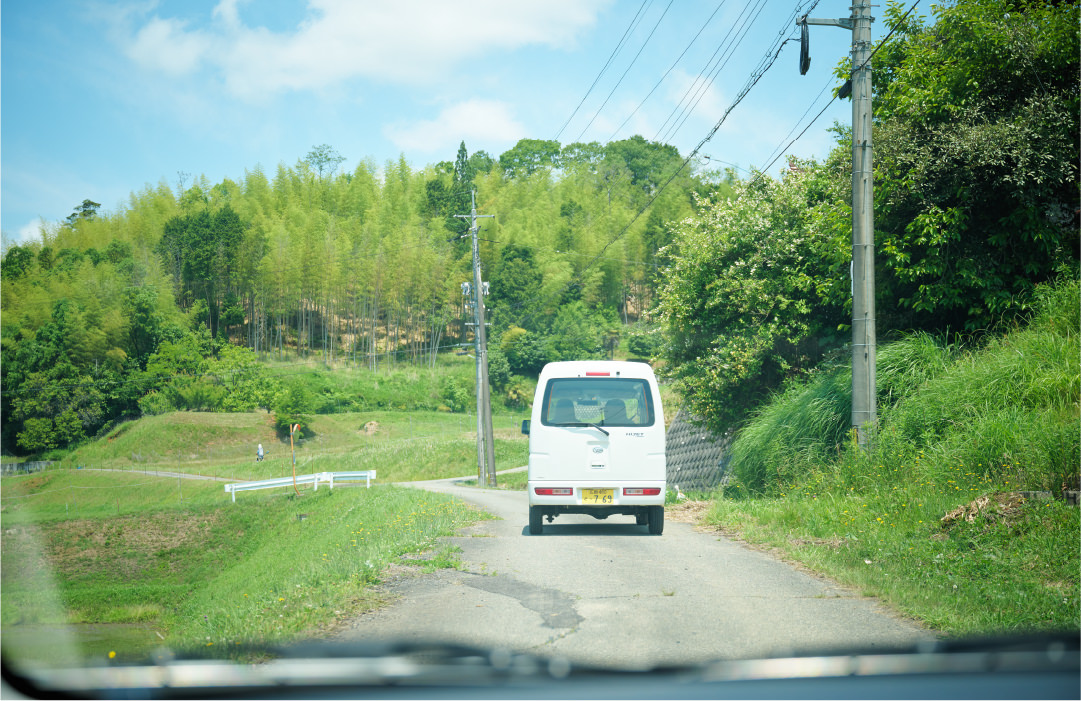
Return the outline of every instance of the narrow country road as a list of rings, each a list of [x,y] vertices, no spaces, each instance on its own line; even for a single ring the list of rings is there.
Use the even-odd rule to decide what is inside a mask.
[[[418,488],[452,494],[487,510],[500,518],[479,523],[449,541],[460,547],[464,570],[442,570],[435,573],[393,577],[386,588],[399,598],[386,608],[354,619],[338,636],[342,639],[430,640],[509,649],[545,656],[562,655],[573,661],[628,668],[697,662],[726,657],[749,657],[781,652],[892,645],[930,638],[934,635],[896,617],[875,602],[828,581],[801,572],[764,554],[687,524],[667,521],[663,536],[650,536],[628,516],[614,516],[602,521],[586,516],[564,516],[545,526],[542,536],[528,536],[525,492],[478,489],[443,480],[413,484]]]

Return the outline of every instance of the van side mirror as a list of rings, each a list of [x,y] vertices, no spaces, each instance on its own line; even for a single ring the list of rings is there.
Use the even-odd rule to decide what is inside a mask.
[[[526,435],[529,435],[530,431],[530,420],[527,419],[522,421],[521,432]]]

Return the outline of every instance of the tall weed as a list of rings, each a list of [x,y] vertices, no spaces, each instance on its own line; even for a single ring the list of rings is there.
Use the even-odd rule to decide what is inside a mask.
[[[743,485],[755,493],[791,481],[823,464],[837,459],[850,428],[851,390],[851,372],[848,364],[819,369],[805,382],[794,384],[759,411],[738,434],[732,446],[732,470]],[[946,370],[951,351],[929,335],[921,333],[912,335],[882,347],[877,356],[878,393],[881,406],[889,407],[914,394],[922,385]]]
[[[1035,293],[1035,313],[1029,324],[964,352],[915,336],[885,347],[879,356],[880,423],[871,446],[862,447],[800,414],[820,410],[823,401],[837,418],[847,413],[847,367],[820,373],[803,386],[790,388],[749,423],[733,444],[733,468],[757,499],[717,499],[707,520],[737,530],[749,540],[770,543],[787,554],[868,594],[882,597],[900,609],[947,633],[978,633],[1057,628],[1076,629],[1081,616],[1081,550],[1079,544],[1081,511],[1060,500],[1025,499],[1017,492],[1077,489],[1081,449],[1079,422],[1081,399],[1078,281],[1068,280]],[[947,516],[966,512],[972,519]]]

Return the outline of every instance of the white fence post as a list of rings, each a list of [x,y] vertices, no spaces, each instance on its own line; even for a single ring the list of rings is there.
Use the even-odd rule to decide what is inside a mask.
[[[320,481],[327,482],[333,487],[335,481],[344,482],[365,480],[366,488],[370,488],[371,481],[377,478],[377,472],[373,470],[363,471],[325,472],[295,477],[295,484],[302,484],[312,483],[316,491]],[[293,486],[294,480],[290,477],[244,482],[237,482],[224,485],[224,491],[231,494],[233,500],[235,504],[237,491],[243,491]]]

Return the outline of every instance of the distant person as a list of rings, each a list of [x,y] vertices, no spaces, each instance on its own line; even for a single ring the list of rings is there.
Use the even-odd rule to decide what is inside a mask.
[[[264,457],[264,452],[262,444],[258,444],[257,451],[257,462],[261,462]]]

